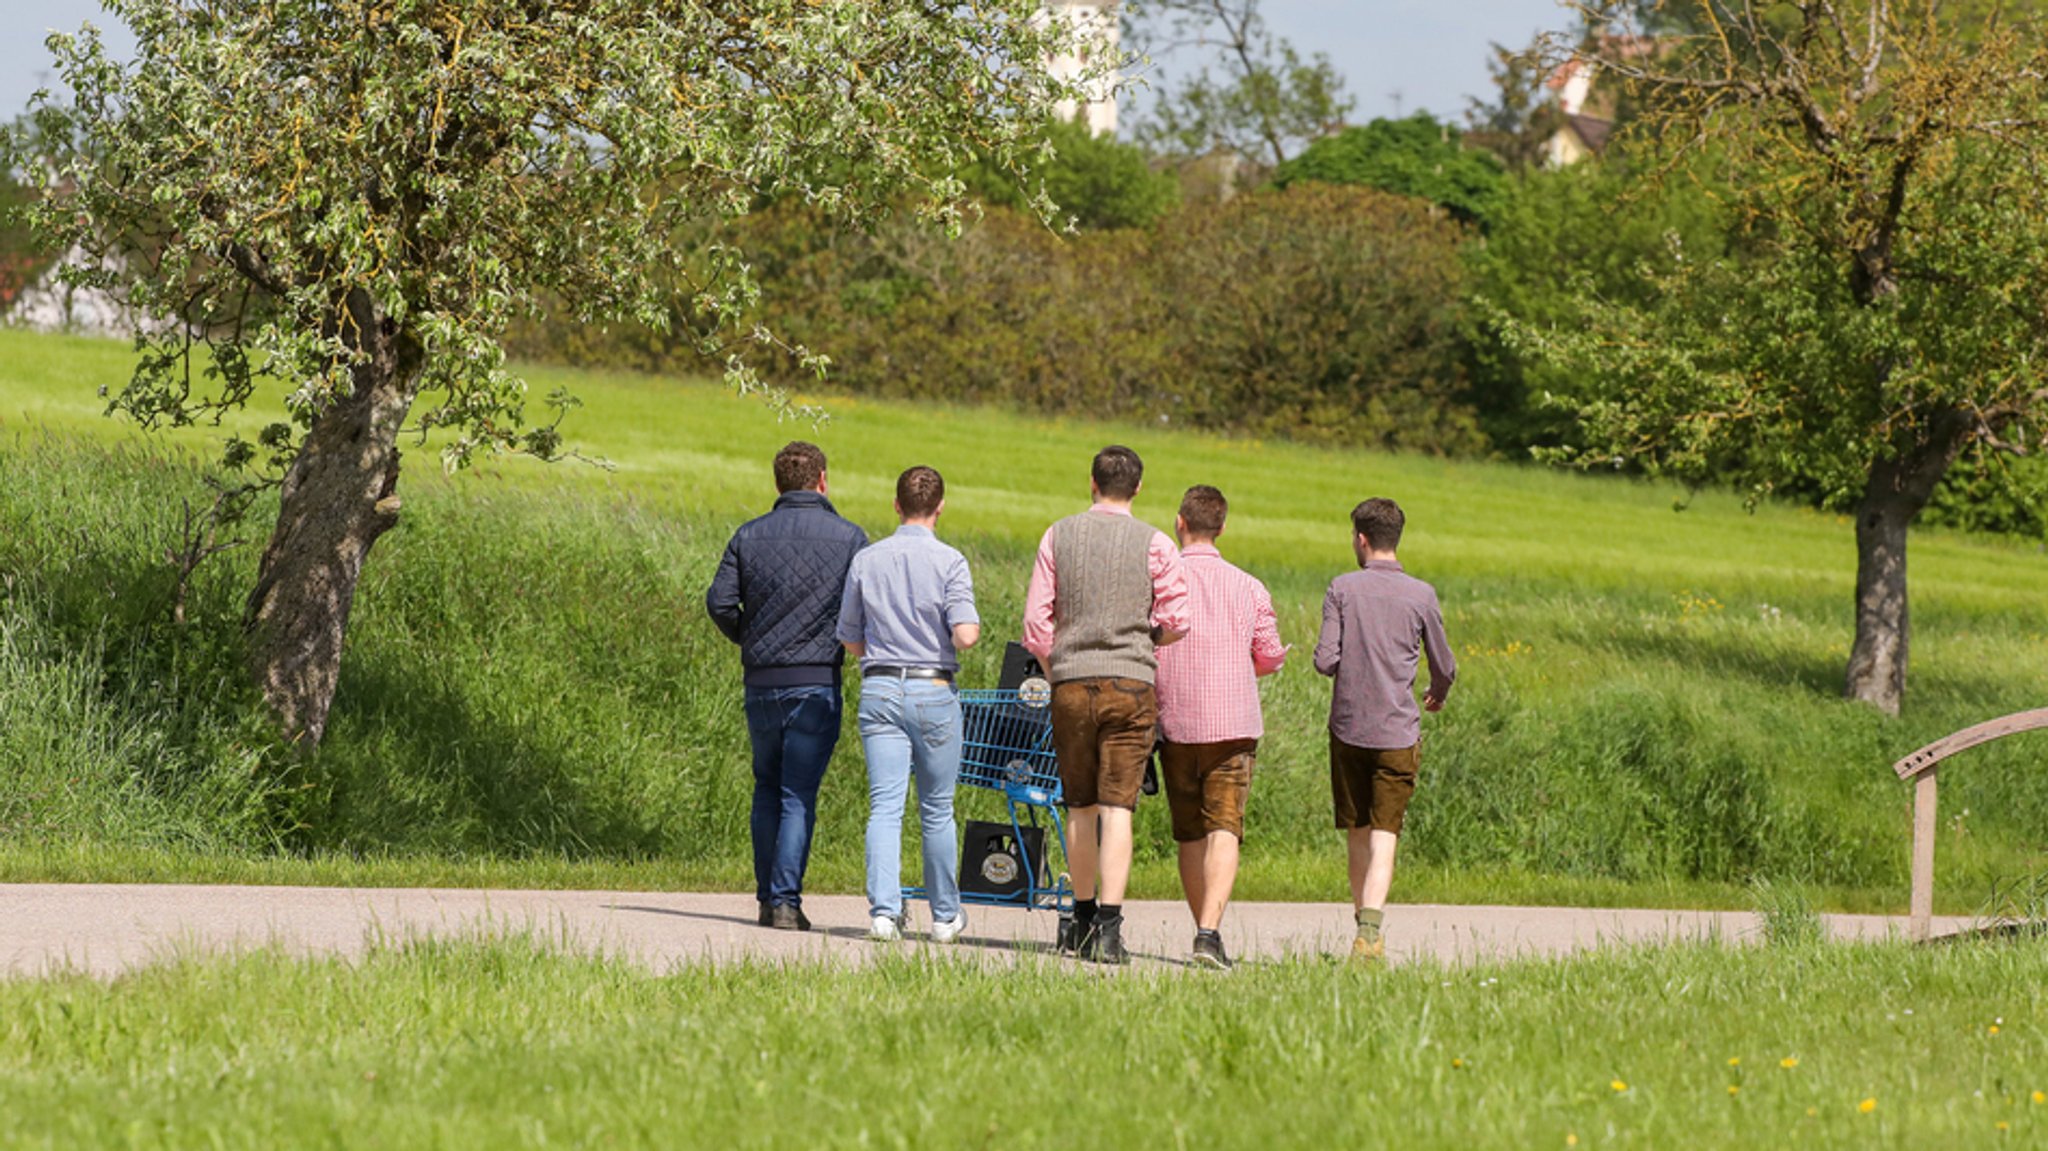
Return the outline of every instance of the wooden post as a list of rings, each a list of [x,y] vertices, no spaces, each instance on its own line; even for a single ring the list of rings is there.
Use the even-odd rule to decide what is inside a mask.
[[[1918,774],[1914,782],[1914,811],[1909,912],[1909,937],[1917,942],[1926,942],[1931,936],[1935,844],[1937,829],[1937,771],[1931,767]]]
[[[2023,732],[2048,729],[2048,707],[2010,715],[1970,727],[1928,745],[1897,761],[1893,766],[1897,779],[1914,783],[1914,819],[1909,910],[1909,936],[1918,942],[1930,939],[1933,904],[1933,871],[1937,826],[1936,803],[1936,764],[1952,755],[1987,742]]]

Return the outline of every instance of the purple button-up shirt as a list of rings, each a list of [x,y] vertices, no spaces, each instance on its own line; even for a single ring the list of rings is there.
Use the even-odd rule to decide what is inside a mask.
[[[1419,743],[1420,713],[1413,691],[1420,657],[1426,650],[1430,674],[1429,694],[1445,699],[1456,676],[1455,659],[1446,637],[1439,603],[1431,585],[1407,575],[1398,562],[1375,560],[1362,569],[1337,577],[1326,592],[1314,662],[1318,672],[1334,677],[1329,729],[1340,741],[1356,747],[1382,750],[1407,748]]]

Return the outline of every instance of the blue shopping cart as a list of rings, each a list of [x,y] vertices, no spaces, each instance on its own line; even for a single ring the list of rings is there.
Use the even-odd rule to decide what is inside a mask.
[[[999,794],[1003,800],[1007,821],[965,821],[961,855],[960,894],[963,902],[1051,909],[1070,914],[1073,891],[1064,867],[1065,854],[1062,785],[1052,747],[1048,684],[1037,678],[1018,688],[960,691],[963,733],[959,783]],[[905,897],[927,898],[923,887],[905,887]]]

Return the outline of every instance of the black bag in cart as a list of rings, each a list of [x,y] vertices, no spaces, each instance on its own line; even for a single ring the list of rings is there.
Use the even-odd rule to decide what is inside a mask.
[[[1022,829],[1023,843],[1019,844],[1017,830],[1007,823],[970,821],[965,824],[959,886],[962,892],[1003,897],[1020,897],[1027,889],[1026,859],[1033,861],[1039,869],[1038,883],[1041,887],[1050,886],[1043,850],[1044,828],[1026,827]]]

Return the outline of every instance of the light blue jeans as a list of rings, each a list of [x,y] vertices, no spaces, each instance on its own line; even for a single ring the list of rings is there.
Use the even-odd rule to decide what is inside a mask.
[[[869,773],[870,813],[866,835],[867,890],[873,916],[896,917],[902,914],[901,853],[902,825],[910,781],[914,775],[919,804],[925,886],[934,922],[954,921],[960,914],[954,796],[959,770],[962,734],[961,710],[956,690],[950,684],[929,680],[878,677],[863,680],[857,719]]]

